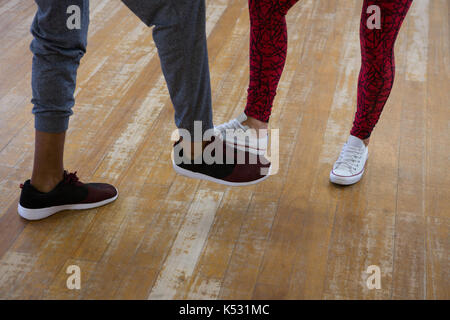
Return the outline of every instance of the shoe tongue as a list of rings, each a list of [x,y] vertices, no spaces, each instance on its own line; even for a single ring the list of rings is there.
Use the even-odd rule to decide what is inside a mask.
[[[347,141],[347,143],[349,146],[353,146],[359,148],[361,148],[365,146],[363,140],[360,139],[360,138],[350,135]]]
[[[241,123],[247,120],[247,117],[245,113],[243,112],[235,119],[240,123]]]
[[[245,125],[242,123],[248,119],[245,113],[243,111],[239,116],[234,119],[238,122],[239,122],[239,123],[241,127],[244,131],[248,130],[250,127],[246,125]]]

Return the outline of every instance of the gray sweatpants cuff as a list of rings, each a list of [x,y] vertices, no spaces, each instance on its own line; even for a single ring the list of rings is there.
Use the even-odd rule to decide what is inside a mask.
[[[49,115],[35,114],[35,129],[42,132],[51,133],[61,133],[67,131],[69,123],[70,116],[53,115]]]

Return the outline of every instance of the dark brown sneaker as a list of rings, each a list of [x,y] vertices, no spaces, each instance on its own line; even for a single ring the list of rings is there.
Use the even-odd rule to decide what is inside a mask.
[[[200,160],[196,163],[183,157],[183,150],[179,140],[174,146],[174,151],[172,159],[174,170],[180,174],[192,178],[206,180],[229,186],[243,186],[255,184],[261,182],[269,177],[270,173],[271,163],[262,155],[252,153],[247,150],[242,150],[229,145],[218,138],[209,144],[216,144],[216,150],[222,150],[221,154],[216,155],[213,151],[211,160],[206,158],[205,152]],[[205,149],[210,145],[208,144]]]
[[[64,170],[63,180],[51,191],[47,193],[43,193],[34,188],[28,180],[21,186],[22,190],[18,207],[18,212],[20,216],[28,220],[39,220],[64,210],[76,210],[89,209],[105,205],[117,199],[118,195],[117,189],[112,185],[101,183],[91,183],[85,184],[79,181],[76,173],[69,173]]]

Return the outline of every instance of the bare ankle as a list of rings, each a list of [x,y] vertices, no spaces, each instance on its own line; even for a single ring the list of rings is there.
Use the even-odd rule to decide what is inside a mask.
[[[263,130],[267,130],[268,128],[268,123],[266,122],[261,121],[255,118],[248,116],[247,120],[242,123],[252,129],[255,129],[256,131]],[[261,132],[258,132],[258,137],[260,133]]]
[[[62,174],[60,175],[56,174],[52,174],[50,175],[41,176],[37,175],[33,175],[31,179],[31,185],[36,189],[41,192],[47,193],[54,189],[62,179],[63,178]]]
[[[370,141],[370,138],[366,138],[368,139],[364,139],[363,141],[366,147],[367,147]]]

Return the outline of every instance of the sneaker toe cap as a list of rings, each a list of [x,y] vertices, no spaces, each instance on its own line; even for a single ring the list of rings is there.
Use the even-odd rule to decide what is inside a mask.
[[[354,174],[347,169],[339,168],[334,168],[332,171],[333,174],[337,176],[345,177],[349,177],[353,175]]]
[[[88,192],[86,199],[82,202],[87,203],[93,203],[102,201],[110,199],[115,197],[119,194],[118,193],[117,189],[112,185],[104,183],[89,183],[91,184],[87,184]]]
[[[225,179],[230,182],[239,183],[250,182],[259,180],[265,177],[269,174],[270,168],[270,164],[265,164],[253,165],[249,164],[245,165],[237,165],[231,174]]]

